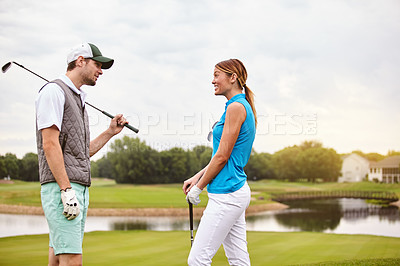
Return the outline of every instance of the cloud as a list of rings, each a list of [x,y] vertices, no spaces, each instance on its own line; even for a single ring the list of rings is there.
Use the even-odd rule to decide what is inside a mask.
[[[141,126],[140,138],[152,143],[160,149],[168,148],[176,144],[186,146],[204,143],[210,120],[218,119],[224,110],[225,98],[214,96],[211,83],[214,64],[229,58],[239,58],[244,62],[249,73],[248,84],[256,94],[257,110],[262,120],[254,147],[259,152],[273,152],[308,139],[317,139],[341,153],[357,149],[386,153],[388,149],[400,150],[398,121],[400,112],[398,85],[400,50],[400,5],[398,1],[258,1],[136,1],[38,1],[34,2],[2,0],[0,4],[0,47],[4,63],[13,60],[52,80],[66,71],[66,54],[71,47],[82,41],[94,42],[105,55],[115,59],[114,67],[105,71],[95,87],[85,88],[89,93],[89,102],[111,113],[123,113],[131,119],[131,124]],[[6,74],[0,76],[0,87],[2,94],[0,101],[0,153],[16,151],[19,157],[35,148],[34,97],[44,82],[14,65]],[[107,127],[108,119],[95,111],[88,109],[92,119],[91,131],[93,137]],[[316,123],[316,131],[309,131],[309,123]],[[177,134],[169,134],[171,128]]]

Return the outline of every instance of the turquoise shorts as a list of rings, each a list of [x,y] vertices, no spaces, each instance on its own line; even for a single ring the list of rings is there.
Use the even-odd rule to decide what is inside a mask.
[[[85,224],[89,202],[89,191],[88,187],[75,183],[71,183],[71,186],[75,191],[80,207],[80,213],[74,220],[68,220],[63,214],[64,209],[61,198],[60,188],[56,182],[52,182],[41,185],[41,198],[43,210],[49,226],[49,246],[53,248],[55,255],[62,254],[82,254],[82,246]]]

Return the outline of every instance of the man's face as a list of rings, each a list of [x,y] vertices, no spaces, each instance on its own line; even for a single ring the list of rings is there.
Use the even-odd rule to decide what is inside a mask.
[[[95,61],[91,59],[85,59],[85,65],[82,69],[81,76],[82,76],[82,80],[84,85],[94,86],[99,76],[103,74],[102,69],[101,70],[102,63]]]

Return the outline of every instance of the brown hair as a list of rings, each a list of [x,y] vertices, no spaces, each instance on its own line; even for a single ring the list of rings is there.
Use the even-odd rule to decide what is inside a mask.
[[[76,66],[76,60],[75,60],[71,62],[70,62],[67,67],[67,71],[72,71]],[[91,58],[84,58],[84,59],[87,63],[90,59]]]
[[[247,72],[245,67],[241,61],[237,59],[230,59],[228,60],[222,61],[218,63],[215,67],[220,70],[229,75],[236,73],[239,86],[245,90],[246,99],[249,103],[251,107],[254,114],[255,122],[256,127],[257,125],[257,116],[254,101],[254,94],[246,84],[247,76]]]

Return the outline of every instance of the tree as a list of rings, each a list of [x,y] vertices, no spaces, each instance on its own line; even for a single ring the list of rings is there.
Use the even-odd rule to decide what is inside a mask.
[[[378,153],[367,153],[365,157],[367,160],[377,162],[384,159],[386,157]]]
[[[91,172],[91,176],[93,177],[97,177],[101,176],[99,174],[98,164],[98,161],[92,161],[90,162],[91,166],[90,168]]]
[[[387,157],[393,156],[400,155],[400,151],[390,150],[389,150],[387,154]]]
[[[6,153],[6,154],[3,159],[6,170],[5,176],[9,176],[14,179],[18,179],[19,177],[19,160],[16,156],[15,154],[10,153]]]
[[[125,135],[122,139],[117,139],[110,146],[112,151],[107,154],[107,158],[109,159],[112,166],[112,175],[114,176],[117,183],[126,183],[145,184],[154,183],[154,181],[161,181],[157,179],[158,174],[157,169],[160,169],[158,152],[148,146],[138,138],[131,138]]]
[[[324,148],[320,142],[314,141],[305,141],[299,146],[288,147],[275,153],[272,157],[273,168],[278,179],[294,181],[297,180],[305,180],[315,182],[319,179],[326,181],[337,181],[340,174],[342,162],[340,157],[335,150]]]
[[[212,148],[208,147],[205,147],[205,148],[198,158],[199,160],[200,165],[199,170],[204,168],[210,161],[212,156]]]
[[[181,182],[188,178],[188,158],[186,152],[181,148],[173,148],[166,151],[161,151],[161,158],[163,169],[162,175],[165,179],[165,183],[174,183]]]
[[[301,148],[297,146],[291,146],[293,147],[288,147],[281,150],[275,153],[272,157],[272,162],[273,168],[277,178],[283,180],[295,181],[295,180],[299,179],[301,175],[300,168],[297,162],[297,157],[300,152],[302,152]]]
[[[113,167],[109,159],[105,156],[104,156],[95,162],[91,162],[92,165],[91,166],[92,176],[98,177],[109,178],[114,179],[112,168]]]
[[[271,179],[275,179],[275,175],[274,170],[272,164],[272,155],[268,153],[258,153],[254,151],[253,151],[247,164],[245,168],[245,171],[247,175],[249,180]]]
[[[210,162],[212,154],[212,148],[204,145],[199,145],[194,147],[190,153],[194,154],[196,156],[191,156],[192,159],[195,160],[192,165],[193,166],[192,171],[194,170],[194,174],[198,172],[198,171],[202,169]]]
[[[39,176],[38,159],[38,155],[34,153],[26,153],[20,162],[21,164],[19,176],[19,179],[26,181],[39,181]]]
[[[7,175],[7,170],[5,162],[5,157],[1,155],[0,156],[0,178],[6,177]]]
[[[318,178],[324,181],[337,181],[338,177],[339,177],[342,163],[340,156],[332,149],[329,149],[321,147],[311,147],[298,154],[297,162],[301,170],[301,177],[311,182],[316,182]]]
[[[366,158],[367,160],[376,162],[384,159],[386,157],[378,153],[370,153],[366,154],[359,150],[355,150],[357,151],[353,151],[351,152],[359,155],[362,157]]]
[[[309,141],[305,141],[301,143],[300,148],[303,150],[307,150],[313,148],[321,148],[323,146],[321,142],[313,140]]]

